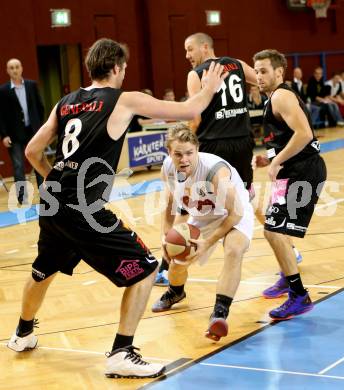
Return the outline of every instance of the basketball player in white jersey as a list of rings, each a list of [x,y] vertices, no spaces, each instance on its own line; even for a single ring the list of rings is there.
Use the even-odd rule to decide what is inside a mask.
[[[162,232],[164,236],[173,225],[177,209],[183,208],[189,213],[188,223],[196,226],[201,230],[202,238],[197,240],[189,240],[197,245],[197,249],[194,255],[189,256],[186,263],[180,264],[170,259],[163,247],[164,257],[170,261],[169,274],[169,288],[152,307],[152,312],[159,312],[168,310],[176,303],[185,298],[184,286],[188,275],[188,266],[192,263],[197,261],[201,264],[208,260],[218,241],[222,239],[224,248],[224,262],[217,285],[216,300],[206,335],[210,339],[217,341],[228,333],[228,326],[226,321],[231,304],[240,282],[242,258],[251,241],[253,229],[253,211],[249,199],[249,194],[237,171],[227,162],[219,157],[212,154],[198,152],[198,139],[187,125],[179,125],[169,130],[166,141],[169,155],[165,160],[162,169],[162,178],[166,185],[166,196],[167,206],[162,217]]]

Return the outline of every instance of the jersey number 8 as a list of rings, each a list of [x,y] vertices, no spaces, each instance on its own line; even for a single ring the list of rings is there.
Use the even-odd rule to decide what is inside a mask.
[[[62,151],[65,159],[69,157],[73,154],[75,153],[79,146],[79,142],[77,138],[81,131],[82,125],[81,119],[75,118],[68,121],[65,128],[65,134],[62,146]]]

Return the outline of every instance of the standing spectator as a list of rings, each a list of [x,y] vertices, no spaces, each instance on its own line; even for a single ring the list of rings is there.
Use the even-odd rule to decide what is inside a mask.
[[[24,80],[22,77],[23,68],[21,63],[18,59],[12,58],[7,63],[7,72],[10,77],[10,81],[0,86],[0,134],[4,145],[8,150],[12,162],[14,178],[16,185],[16,195],[20,204],[27,202],[27,190],[25,182],[25,177],[24,150],[27,143],[40,127],[42,125],[44,117],[44,108],[38,90],[36,81],[30,80]],[[42,178],[35,170],[38,187],[43,182]]]

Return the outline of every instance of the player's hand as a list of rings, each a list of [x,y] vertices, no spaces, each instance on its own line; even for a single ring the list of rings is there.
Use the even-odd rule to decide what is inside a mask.
[[[252,169],[254,170],[257,168],[264,167],[270,164],[270,163],[269,159],[265,156],[261,155],[254,155],[251,162]]]
[[[276,181],[277,176],[279,172],[282,168],[282,166],[273,162],[275,161],[273,160],[270,165],[269,170],[268,168],[268,173],[269,177],[272,182]]]
[[[202,88],[208,88],[212,93],[216,93],[218,91],[222,84],[224,79],[228,76],[228,72],[223,72],[224,66],[218,63],[217,64],[213,61],[212,61],[207,71],[203,69],[203,72],[201,82]]]
[[[10,137],[8,136],[7,136],[3,138],[3,143],[6,148],[10,148],[12,146],[12,142]]]
[[[199,260],[206,253],[209,248],[209,246],[206,240],[202,239],[189,239],[189,242],[195,245],[196,245],[196,251],[185,258],[185,262],[183,262],[187,265],[189,265]]]

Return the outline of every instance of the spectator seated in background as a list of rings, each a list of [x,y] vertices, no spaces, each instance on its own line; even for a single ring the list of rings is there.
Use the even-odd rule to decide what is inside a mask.
[[[328,87],[327,94],[328,92],[328,98],[333,102],[337,104],[341,113],[341,114],[343,118],[344,112],[344,89],[343,89],[341,76],[339,72],[335,72],[337,73],[334,73],[331,79],[325,82],[325,86]],[[338,123],[336,124],[340,125],[342,124]]]
[[[248,99],[248,103],[247,105],[250,111],[251,110],[263,110],[266,102],[267,101],[267,97],[266,96],[261,94],[258,87],[259,86],[251,85],[249,91]],[[260,116],[256,116],[250,117],[250,121],[253,127],[259,127],[262,125],[263,121],[263,115],[258,115]]]
[[[175,101],[175,94],[172,88],[166,88],[164,92],[163,99],[163,100],[170,101]]]
[[[301,67],[296,67],[293,71],[293,80],[291,84],[291,88],[295,91],[304,103],[306,103],[306,106],[311,116],[312,125],[316,128],[324,125],[324,120],[321,120],[320,113],[321,107],[317,104],[311,103],[310,99],[307,96],[305,85],[304,85],[302,80],[303,74]]]
[[[320,67],[316,67],[314,71],[313,75],[309,80],[307,87],[307,98],[310,98],[311,104],[318,105],[320,108],[319,116],[321,121],[325,121],[326,117],[330,127],[335,127],[337,124],[342,125],[343,123],[343,119],[341,115],[338,107],[336,103],[332,102],[329,98],[328,87],[325,86],[323,78],[323,69]]]
[[[344,71],[342,71],[340,72],[341,78],[341,86],[343,97],[344,99]]]
[[[187,100],[188,100],[189,96],[189,95],[188,91],[186,91],[184,96],[179,99],[179,102],[183,102]]]
[[[298,94],[302,101],[306,103],[307,101],[307,95],[305,89],[305,87],[302,80],[303,75],[302,70],[300,67],[296,67],[293,71],[293,80],[291,84],[292,89]]]

